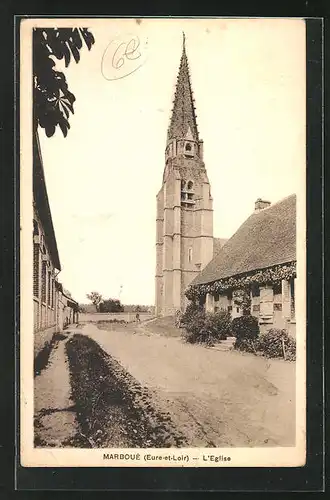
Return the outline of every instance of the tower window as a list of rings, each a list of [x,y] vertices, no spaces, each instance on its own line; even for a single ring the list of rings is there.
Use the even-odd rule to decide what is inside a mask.
[[[188,142],[186,142],[184,146],[184,152],[186,156],[193,156],[194,154],[194,145],[192,143]]]
[[[189,248],[188,251],[188,262],[192,262],[192,248]]]
[[[191,181],[185,182],[187,181],[182,180],[181,183],[181,206],[185,208],[193,208],[195,203],[193,199],[194,195],[193,190],[193,182]]]

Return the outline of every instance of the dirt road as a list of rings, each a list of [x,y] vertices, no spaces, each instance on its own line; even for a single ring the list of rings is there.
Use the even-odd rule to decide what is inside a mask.
[[[295,363],[274,360],[270,361],[253,355],[234,352],[224,352],[195,345],[184,344],[180,338],[167,338],[163,336],[148,334],[140,327],[108,331],[98,329],[95,325],[87,324],[80,332],[96,341],[100,347],[121,365],[142,387],[146,387],[156,411],[169,413],[175,427],[180,435],[184,436],[184,446],[248,447],[263,446],[293,446],[295,442]]]

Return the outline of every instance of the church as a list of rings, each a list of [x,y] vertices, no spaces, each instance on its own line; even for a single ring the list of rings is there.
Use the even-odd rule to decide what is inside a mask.
[[[296,237],[296,198],[294,194],[274,204],[259,198],[251,212],[250,216],[228,241],[213,237],[213,203],[210,184],[203,158],[203,143],[197,127],[195,104],[191,84],[184,36],[183,46],[167,137],[165,153],[165,164],[162,186],[157,195],[156,238],[156,275],[155,280],[156,316],[172,316],[178,311],[183,312],[190,300],[199,301],[209,313],[222,309],[230,312],[232,317],[241,316],[246,301],[250,312],[257,317],[262,330],[273,327],[285,328],[294,336],[295,331]]]
[[[221,240],[213,240],[213,203],[210,184],[203,158],[203,141],[199,135],[196,119],[195,104],[191,84],[185,44],[185,38],[183,38],[183,47],[167,138],[165,153],[165,164],[162,187],[157,195],[156,240],[156,315],[166,316],[175,314],[176,310],[184,310],[188,301],[184,293],[189,284],[212,259],[215,246],[221,245]]]

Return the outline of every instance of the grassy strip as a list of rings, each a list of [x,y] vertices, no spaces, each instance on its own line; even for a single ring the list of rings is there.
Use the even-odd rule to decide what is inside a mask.
[[[152,405],[149,393],[113,358],[103,351],[95,341],[84,335],[76,334],[66,343],[66,347],[69,363],[72,392],[72,397],[76,406],[78,420],[82,434],[92,447],[177,447],[185,445],[184,437],[178,434],[175,430],[169,414],[157,412]]]
[[[52,337],[50,342],[47,342],[41,351],[37,355],[34,360],[34,376],[40,375],[41,371],[47,367],[52,350],[57,346],[58,342],[66,337],[59,333],[55,333]]]

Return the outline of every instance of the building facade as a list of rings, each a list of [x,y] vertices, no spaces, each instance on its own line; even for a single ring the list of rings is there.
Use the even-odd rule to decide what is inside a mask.
[[[72,322],[77,320],[78,305],[72,298],[68,299],[63,291],[62,285],[58,281],[57,277],[61,270],[61,266],[48,198],[38,136],[36,135],[33,142],[33,254],[33,304],[34,326],[34,352],[36,356],[48,343],[50,343],[55,333],[61,331],[66,325],[61,316],[70,317]]]
[[[209,181],[203,158],[203,142],[199,136],[196,119],[195,108],[184,38],[182,53],[167,138],[165,154],[165,165],[161,189],[157,195],[156,240],[156,263],[155,294],[156,298],[155,315],[160,316],[174,315],[179,310],[183,311],[188,303],[185,291],[188,286],[212,258],[214,246],[213,235],[213,203]]]
[[[261,334],[272,328],[286,329],[291,336],[295,336],[296,320],[295,310],[297,278],[296,273],[296,196],[292,195],[271,206],[269,202],[258,199],[255,204],[255,211],[225,244],[201,273],[195,278],[186,292],[188,299],[203,304],[207,312],[228,311],[233,318],[248,312],[258,318]]]

